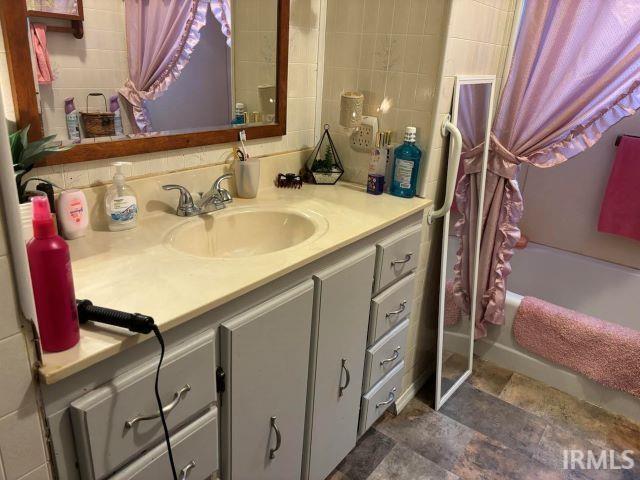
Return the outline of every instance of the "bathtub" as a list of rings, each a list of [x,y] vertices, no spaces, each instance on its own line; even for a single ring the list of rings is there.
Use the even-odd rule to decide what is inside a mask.
[[[523,296],[533,296],[566,308],[574,310],[633,329],[640,330],[640,270],[626,267],[530,242],[524,250],[517,250],[512,260],[512,272],[507,281],[508,292],[506,297],[505,324],[501,327],[489,327],[488,336],[475,342],[474,353],[484,359],[545,383],[565,392],[610,411],[640,421],[640,399],[624,392],[610,389],[583,376],[531,353],[519,346],[512,335],[512,327],[516,312]],[[448,256],[448,269],[451,273],[458,241],[450,237]],[[459,333],[453,329],[444,334],[452,344],[464,345]]]

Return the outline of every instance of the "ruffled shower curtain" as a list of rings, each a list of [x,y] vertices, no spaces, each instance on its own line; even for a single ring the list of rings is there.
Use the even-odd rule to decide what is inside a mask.
[[[518,166],[523,163],[542,168],[553,167],[591,147],[609,127],[625,117],[634,114],[640,106],[640,2],[633,0],[535,0],[526,3],[511,67],[497,112],[492,132],[482,222],[483,226],[479,265],[476,331],[476,338],[486,336],[488,324],[500,325],[504,323],[504,306],[507,278],[514,246],[520,236],[518,225],[523,213],[523,201],[517,182]],[[455,227],[465,236],[479,212],[476,192],[481,168],[481,156],[464,163],[464,175],[457,184],[456,198],[463,215]],[[471,271],[461,259],[463,251],[459,255],[455,281],[458,297],[467,294]]]
[[[129,78],[119,92],[128,102],[137,128],[141,132],[146,133],[152,131],[151,122],[144,101],[155,99],[162,95],[181,74],[200,39],[200,31],[206,23],[207,10],[210,6],[215,17],[220,23],[229,45],[231,34],[229,0],[125,0],[125,8]]]

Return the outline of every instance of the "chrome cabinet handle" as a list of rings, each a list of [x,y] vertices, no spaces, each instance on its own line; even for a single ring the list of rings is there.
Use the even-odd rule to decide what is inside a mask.
[[[180,402],[183,397],[191,388],[189,384],[187,384],[176,392],[174,394],[173,400],[167,405],[163,407],[162,412],[165,414],[167,414],[173,410]],[[150,420],[155,419],[160,417],[160,412],[156,412],[156,413],[148,415],[139,415],[125,422],[125,428],[128,429],[132,428],[135,424],[141,421]]]
[[[399,315],[405,311],[407,302],[406,300],[405,300],[400,303],[399,308],[397,310],[386,313],[385,318],[388,319],[393,316],[395,315]]]
[[[179,475],[179,480],[186,480],[191,470],[196,467],[196,463],[195,460],[192,460],[184,467],[180,470]]]
[[[386,401],[380,402],[375,405],[376,409],[382,406],[386,406],[394,402],[395,401],[395,397],[396,387],[394,387],[389,393],[388,400]]]
[[[281,448],[282,438],[281,433],[276,423],[277,417],[273,415],[270,419],[270,423],[271,427],[274,431],[276,436],[276,444],[275,448],[270,449],[269,454],[270,459],[275,459],[275,453]]]
[[[393,350],[393,355],[389,358],[380,361],[380,366],[382,367],[386,364],[394,361],[398,359],[401,348],[399,345],[397,348]]]
[[[409,262],[411,259],[413,255],[413,252],[411,252],[406,254],[404,260],[397,260],[391,261],[391,266],[394,267],[397,265],[405,264]]]
[[[341,372],[339,386],[339,397],[343,396],[344,390],[349,386],[350,382],[350,373],[347,367],[346,366],[346,359],[343,358],[341,364]],[[344,371],[346,376],[346,378],[344,386],[342,386],[342,371]]]

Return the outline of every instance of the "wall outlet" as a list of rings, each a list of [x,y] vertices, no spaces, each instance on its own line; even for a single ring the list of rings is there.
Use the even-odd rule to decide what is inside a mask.
[[[350,145],[354,150],[362,152],[370,152],[373,148],[375,144],[375,139],[378,132],[378,121],[377,117],[369,116],[363,116],[361,126],[350,135]]]

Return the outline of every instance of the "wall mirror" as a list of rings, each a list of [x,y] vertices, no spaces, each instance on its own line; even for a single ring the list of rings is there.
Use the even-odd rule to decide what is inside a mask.
[[[249,139],[283,135],[286,131],[286,95],[289,7],[289,0],[168,0],[160,2],[144,0],[104,0],[83,5],[81,0],[7,0],[2,7],[2,25],[8,56],[18,128],[31,124],[31,140],[54,134],[61,144],[74,144],[74,148],[48,157],[47,165],[80,161],[236,141],[242,129]]]
[[[472,374],[473,364],[474,329],[477,300],[476,295],[477,266],[480,243],[480,219],[469,219],[469,238],[461,237],[455,225],[460,221],[464,206],[454,201],[444,216],[439,306],[438,350],[436,396],[436,409],[440,409],[451,396]],[[482,212],[494,91],[495,77],[456,76],[451,118],[452,128],[460,133],[451,137],[447,186],[457,184],[463,171],[479,173],[480,183],[471,187],[472,197],[470,201],[477,202]],[[472,281],[467,281],[463,278],[456,279],[455,265],[463,241],[465,251],[460,260],[468,265],[473,277]],[[461,145],[453,145],[458,139]]]

